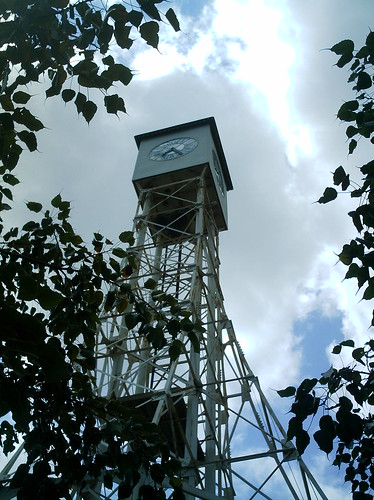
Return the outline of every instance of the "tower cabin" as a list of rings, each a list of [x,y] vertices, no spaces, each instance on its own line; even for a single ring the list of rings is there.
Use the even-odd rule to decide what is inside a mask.
[[[162,234],[162,244],[167,244],[188,239],[195,233],[195,226],[193,204],[199,203],[197,196],[199,186],[204,182],[204,208],[208,210],[218,231],[226,230],[228,226],[227,201],[227,192],[233,188],[227,164],[214,117],[210,117],[135,136],[135,140],[139,150],[132,180],[143,208],[147,193],[152,192],[152,209],[149,216],[155,235],[158,227],[168,228]]]

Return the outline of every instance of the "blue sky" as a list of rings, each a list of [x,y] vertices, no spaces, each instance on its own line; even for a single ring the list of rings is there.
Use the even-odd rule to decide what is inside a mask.
[[[311,2],[296,0],[220,0],[198,1],[179,0],[169,3],[179,15],[182,32],[176,34],[163,25],[159,53],[138,41],[125,62],[137,73],[131,85],[122,92],[129,114],[119,119],[101,112],[88,127],[71,106],[66,106],[56,100],[45,101],[41,89],[35,89],[34,107],[48,128],[40,135],[39,154],[24,155],[25,168],[19,167],[22,183],[16,190],[14,222],[19,224],[25,216],[22,207],[25,200],[49,200],[58,192],[73,203],[73,224],[88,242],[93,231],[100,231],[114,239],[122,230],[131,228],[137,199],[131,181],[137,151],[133,135],[209,116],[216,119],[234,186],[229,198],[229,230],[221,236],[221,282],[227,310],[251,367],[259,376],[264,390],[275,407],[286,414],[285,402],[278,399],[274,390],[299,383],[305,376],[317,376],[329,367],[331,346],[345,338],[366,341],[371,317],[368,305],[359,301],[354,283],[342,282],[345,270],[336,257],[344,243],[356,235],[346,214],[351,207],[348,197],[341,197],[330,206],[314,204],[331,180],[331,174],[341,163],[354,174],[356,166],[370,158],[370,152],[362,145],[354,158],[348,159],[344,128],[335,118],[341,104],[352,96],[346,72],[335,67],[335,56],[324,49],[345,38],[352,38],[359,46],[368,33],[373,12],[372,0],[315,0]],[[329,496],[332,500],[344,498],[337,488]],[[321,467],[319,456],[312,464]]]

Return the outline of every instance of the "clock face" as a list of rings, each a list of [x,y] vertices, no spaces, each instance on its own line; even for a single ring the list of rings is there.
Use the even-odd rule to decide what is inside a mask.
[[[196,139],[191,138],[187,137],[183,137],[170,140],[160,144],[152,149],[149,155],[150,159],[155,161],[159,161],[172,160],[183,156],[191,152],[196,148],[198,143]]]
[[[224,196],[224,184],[222,172],[218,158],[216,153],[213,149],[213,155],[214,169],[216,176],[219,188],[222,195]]]

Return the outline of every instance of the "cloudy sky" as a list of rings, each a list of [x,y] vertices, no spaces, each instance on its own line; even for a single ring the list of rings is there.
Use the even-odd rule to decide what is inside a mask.
[[[74,109],[55,100],[44,101],[41,89],[33,89],[36,112],[48,128],[39,135],[39,153],[26,154],[18,171],[22,183],[16,191],[16,210],[12,217],[17,224],[25,216],[22,207],[25,200],[47,201],[59,192],[74,204],[72,223],[88,242],[93,231],[99,230],[114,240],[119,231],[131,228],[136,204],[136,197],[131,181],[137,150],[133,135],[210,116],[215,116],[235,190],[229,193],[229,230],[221,236],[221,281],[227,310],[248,360],[273,404],[285,413],[287,409],[277,398],[275,390],[300,382],[305,376],[318,376],[329,367],[331,346],[347,337],[362,341],[369,335],[370,309],[359,301],[354,283],[342,282],[345,270],[336,257],[344,243],[356,235],[347,215],[351,201],[345,195],[327,207],[314,203],[331,182],[331,173],[341,164],[350,169],[371,158],[363,145],[354,158],[348,158],[344,127],[335,118],[341,104],[352,96],[346,72],[335,68],[335,56],[325,49],[345,38],[353,39],[358,49],[368,33],[373,12],[372,0],[315,0],[311,2],[295,0],[175,0],[172,5],[179,15],[182,31],[176,34],[165,26],[161,29],[159,53],[138,40],[123,61],[137,73],[129,87],[121,91],[129,114],[117,118],[100,111],[89,127]],[[330,491],[329,498],[345,498],[335,489]]]

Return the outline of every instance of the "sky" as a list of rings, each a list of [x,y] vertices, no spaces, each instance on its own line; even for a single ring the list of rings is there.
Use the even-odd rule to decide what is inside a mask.
[[[337,258],[343,244],[356,236],[347,213],[352,205],[348,196],[342,195],[330,206],[314,203],[332,181],[331,174],[340,164],[357,177],[357,166],[370,159],[370,153],[363,143],[352,158],[348,158],[345,128],[335,117],[340,105],[353,96],[345,71],[335,67],[336,57],[326,49],[345,38],[351,38],[358,49],[369,31],[374,8],[371,0],[315,0],[311,2],[295,0],[176,0],[165,7],[159,5],[161,12],[172,6],[179,16],[182,32],[176,33],[165,25],[161,28],[159,52],[138,39],[122,60],[136,73],[128,88],[116,89],[125,99],[127,114],[117,118],[100,110],[88,127],[73,107],[54,99],[45,101],[41,87],[33,89],[33,104],[35,112],[47,127],[39,136],[38,152],[25,155],[17,170],[22,183],[15,189],[15,211],[11,214],[13,224],[21,224],[27,214],[23,207],[26,200],[47,202],[60,192],[64,199],[73,201],[72,224],[89,243],[93,231],[99,231],[113,239],[123,230],[131,229],[137,201],[131,178],[137,152],[134,135],[210,116],[215,117],[234,187],[229,194],[229,228],[220,238],[221,282],[227,311],[251,368],[259,377],[264,390],[273,405],[285,414],[289,402],[279,401],[276,390],[299,383],[303,378],[317,376],[328,369],[332,360],[330,353],[333,345],[349,337],[363,343],[370,335],[371,314],[369,305],[361,301],[354,282],[342,281],[346,270]],[[344,479],[333,470],[334,478],[327,486],[331,500],[349,497],[340,487]],[[319,456],[312,458],[312,468],[321,467]],[[334,356],[335,364],[344,361]]]

